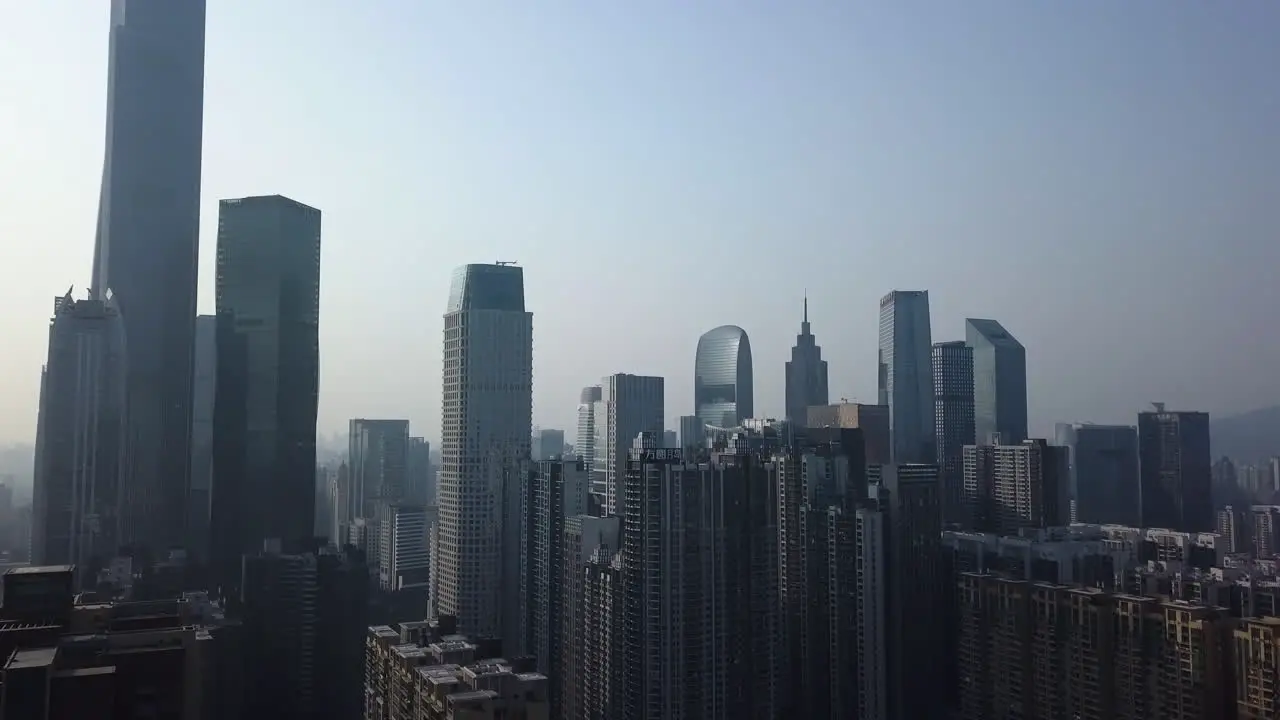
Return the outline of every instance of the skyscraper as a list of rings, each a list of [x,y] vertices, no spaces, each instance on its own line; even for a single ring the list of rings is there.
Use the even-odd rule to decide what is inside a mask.
[[[373,519],[377,500],[399,501],[403,499],[409,486],[409,421],[402,419],[371,419],[357,418],[349,421],[349,441],[348,458],[350,485],[346,523],[358,518]]]
[[[935,411],[936,444],[943,487],[944,519],[949,522],[959,521],[962,516],[962,504],[964,470],[963,451],[965,446],[975,444],[973,365],[972,349],[962,341],[934,343],[932,353]]]
[[[991,433],[1000,433],[1000,443],[1017,444],[1027,439],[1027,390],[1025,348],[995,319],[966,319],[966,344],[972,349],[974,386],[973,394],[976,442],[989,444]]]
[[[1138,436],[1142,526],[1164,528],[1187,532],[1211,532],[1217,527],[1211,496],[1211,466],[1209,414],[1202,412],[1167,412],[1163,403],[1156,403],[1154,412],[1139,413]]]
[[[32,543],[35,564],[75,565],[83,573],[91,573],[114,555],[120,540],[120,482],[125,460],[125,347],[121,318],[111,298],[74,301],[69,294],[55,301],[55,311],[50,330],[47,366],[41,392],[36,463]]]
[[[619,493],[625,474],[628,454],[639,433],[650,433],[659,438],[663,436],[664,410],[664,379],[660,377],[642,376],[620,373],[603,378],[606,432],[605,448],[596,447],[597,456],[603,448],[605,467],[605,506],[608,514],[617,514],[620,502]]]
[[[753,417],[753,378],[750,342],[746,332],[741,327],[726,325],[708,331],[699,338],[695,361],[695,413],[704,424],[728,428],[736,427],[744,420]]]
[[[688,452],[693,448],[700,449],[705,449],[706,440],[705,425],[697,415],[686,415],[680,417],[679,437],[678,441],[679,447]]]
[[[112,0],[109,48],[105,154],[93,265],[92,293],[96,298],[111,289],[123,320],[128,352],[129,453],[127,538],[160,551],[183,542],[189,479],[193,358],[196,309],[204,76],[205,0]]]
[[[786,419],[801,425],[806,424],[809,406],[819,406],[828,404],[828,373],[827,362],[821,359],[821,349],[810,329],[807,296],[804,301],[804,311],[801,330],[793,347],[791,360],[785,365]]]
[[[597,422],[596,413],[597,403],[601,402],[603,398],[602,386],[597,385],[585,387],[581,393],[578,408],[577,433],[575,443],[575,451],[589,471],[594,470],[596,426]]]
[[[1072,509],[1072,520],[1076,522],[1140,526],[1140,497],[1137,429],[1130,426],[1059,423],[1056,428],[1055,444],[1066,448],[1068,467],[1067,481]]]
[[[412,503],[433,507],[436,503],[436,495],[431,466],[430,455],[431,450],[430,443],[421,437],[409,437],[406,458],[406,488],[405,499]]]
[[[893,463],[933,463],[935,456],[935,401],[933,384],[929,301],[927,291],[891,291],[880,300],[879,349],[879,379],[881,404],[889,406]]]
[[[215,576],[225,593],[234,594],[239,583],[242,555],[262,550],[264,540],[274,539],[288,549],[309,541],[313,535],[315,492],[321,215],[319,210],[278,195],[220,201],[216,281],[217,333],[217,373],[213,436],[213,508],[211,524]]]
[[[522,267],[472,264],[461,267],[454,273],[444,320],[443,408],[441,462],[439,473],[439,529],[432,571],[437,612],[456,617],[460,634],[500,636],[517,632],[515,627],[502,628],[504,618],[511,620],[509,601],[518,599],[519,562],[519,505],[522,469],[529,455],[532,424],[532,314],[525,309]]]

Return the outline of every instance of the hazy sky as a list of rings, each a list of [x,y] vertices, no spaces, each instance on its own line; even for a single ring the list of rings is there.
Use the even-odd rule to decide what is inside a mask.
[[[807,287],[814,331],[830,364],[832,398],[874,399],[878,298],[890,288],[931,290],[934,341],[962,338],[964,316],[996,317],[1027,346],[1032,431],[1043,433],[1054,420],[1128,421],[1148,400],[1223,414],[1280,402],[1280,76],[1280,3],[1268,0],[1223,3],[1123,0],[922,2],[692,0],[573,1],[209,0],[200,305],[211,313],[217,199],[279,192],[324,210],[320,431],[341,430],[349,417],[406,417],[434,443],[440,423],[441,320],[451,268],[465,262],[520,261],[535,329],[535,423],[571,428],[579,389],[613,371],[666,376],[668,419],[691,412],[694,350],[699,333],[725,322],[743,325],[753,341],[758,415],[783,412],[783,373]],[[89,274],[102,158],[109,3],[105,0],[6,2],[0,74],[0,440],[32,439],[52,298]]]

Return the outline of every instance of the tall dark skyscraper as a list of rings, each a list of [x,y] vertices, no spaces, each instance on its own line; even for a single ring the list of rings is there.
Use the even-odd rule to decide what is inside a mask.
[[[938,458],[942,478],[944,519],[949,522],[957,522],[961,517],[964,473],[963,450],[965,446],[975,444],[973,352],[964,341],[934,343],[932,351],[935,404],[935,421]]]
[[[1154,412],[1139,413],[1138,435],[1141,506],[1141,520],[1144,527],[1166,528],[1186,532],[1212,532],[1217,528],[1211,495],[1212,475],[1209,415],[1203,412],[1167,412],[1162,403],[1156,403]]]
[[[828,389],[828,363],[821,359],[821,349],[810,330],[807,297],[804,302],[804,311],[801,330],[793,347],[791,361],[786,363],[785,388],[786,419],[801,425],[806,425],[808,407],[825,405],[829,402]]]
[[[699,338],[695,361],[695,413],[701,422],[718,427],[735,427],[745,420],[753,417],[753,375],[750,342],[745,330],[739,327],[727,325],[710,330]]]
[[[966,344],[971,348],[973,360],[975,430],[977,442],[984,444],[990,442],[990,434],[999,432],[1001,444],[1018,444],[1027,438],[1027,391],[1025,349],[998,321],[985,319],[966,319]]]
[[[1070,490],[1071,520],[1075,522],[1137,526],[1141,524],[1138,449],[1138,436],[1136,428],[1128,426],[1059,423],[1055,432],[1055,444],[1066,447],[1068,460],[1068,485]]]
[[[314,520],[315,446],[318,391],[318,332],[321,211],[280,196],[225,200],[220,203],[216,285],[217,329],[217,375],[213,438],[213,473],[212,551],[215,576],[225,592],[237,588],[242,555],[261,551],[265,539],[275,538],[287,548],[312,537]]]
[[[113,0],[111,8],[105,154],[91,286],[96,297],[111,289],[122,315],[128,351],[129,455],[125,537],[158,551],[183,543],[190,464],[192,380],[196,308],[204,78],[205,0]]]
[[[931,328],[928,291],[898,291],[887,293],[880,302],[879,345],[879,404],[889,407],[892,460],[896,463],[933,463],[935,458],[935,411],[931,351]]]
[[[192,442],[191,478],[188,498],[187,549],[203,560],[208,560],[209,527],[212,478],[213,409],[215,397],[216,373],[216,315],[199,315],[196,322],[192,415]]]

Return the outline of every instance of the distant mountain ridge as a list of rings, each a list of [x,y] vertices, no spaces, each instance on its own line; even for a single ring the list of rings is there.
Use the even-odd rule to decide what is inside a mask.
[[[1211,446],[1214,459],[1225,456],[1238,462],[1255,463],[1280,454],[1280,406],[1272,406],[1241,414],[1211,419]]]

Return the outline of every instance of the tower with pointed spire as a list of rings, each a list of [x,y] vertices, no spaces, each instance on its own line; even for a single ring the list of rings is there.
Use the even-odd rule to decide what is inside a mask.
[[[808,310],[807,292],[803,302],[803,315],[800,333],[792,350],[791,360],[785,364],[786,384],[785,402],[787,419],[800,425],[806,424],[808,408],[815,405],[825,405],[829,403],[827,362],[822,359],[820,346],[816,345],[816,338],[811,332]]]

